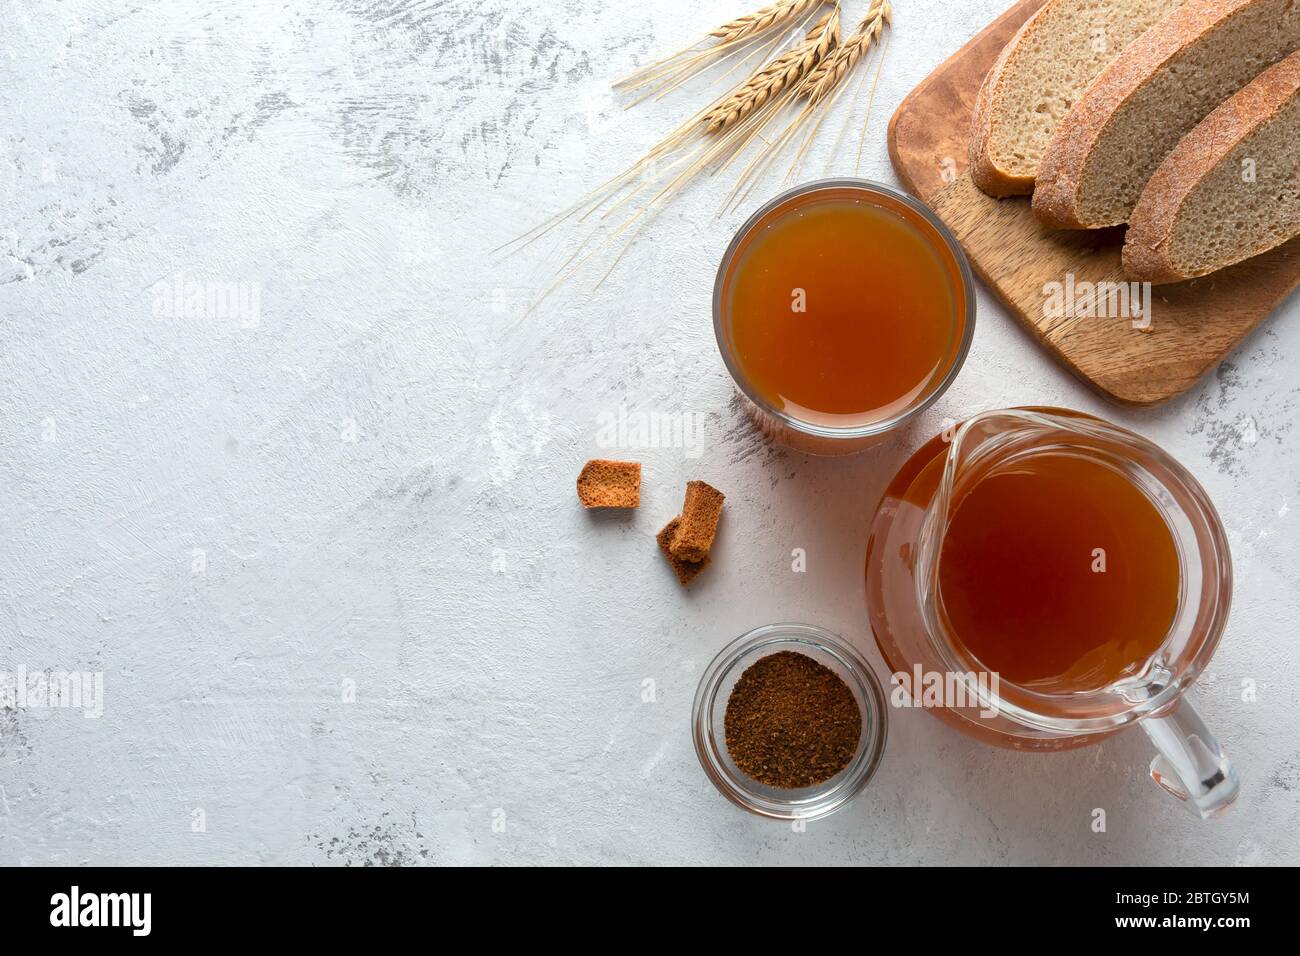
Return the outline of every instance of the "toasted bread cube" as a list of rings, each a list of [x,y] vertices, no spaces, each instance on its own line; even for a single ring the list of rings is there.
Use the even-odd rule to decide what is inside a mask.
[[[669,546],[672,556],[684,561],[699,562],[707,558],[716,533],[725,497],[723,493],[702,481],[688,481],[680,522]]]
[[[577,480],[577,494],[585,508],[638,508],[641,474],[641,463],[596,459],[585,464]]]
[[[710,563],[707,555],[703,561],[695,562],[686,561],[676,557],[671,553],[669,545],[680,524],[680,517],[675,517],[656,536],[657,543],[682,586],[688,586],[701,571]]]

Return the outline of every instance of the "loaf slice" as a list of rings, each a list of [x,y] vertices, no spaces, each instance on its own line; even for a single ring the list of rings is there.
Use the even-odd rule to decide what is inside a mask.
[[[1179,141],[1215,108],[1270,65],[1300,48],[1300,0],[1189,0],[1127,47],[1098,77],[1064,119],[1043,153],[1033,199],[1033,211],[1044,224],[1057,228],[1098,228],[1126,223],[1150,177]]]
[[[1300,233],[1300,51],[1269,68],[1213,112],[1179,143],[1150,179],[1132,215],[1123,253],[1123,267],[1134,279],[1156,283],[1175,282],[1209,273],[1274,248]]]
[[[989,195],[1004,196],[1031,193],[1043,150],[1064,117],[1095,77],[1146,29],[1172,12],[1183,0],[1051,0],[1023,25],[987,74],[977,98],[970,147],[970,171],[975,184]]]

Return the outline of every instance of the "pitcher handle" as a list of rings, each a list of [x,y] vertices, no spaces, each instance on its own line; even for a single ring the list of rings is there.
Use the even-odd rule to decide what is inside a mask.
[[[1180,699],[1173,709],[1161,716],[1144,718],[1139,722],[1158,751],[1150,766],[1151,778],[1166,791],[1183,802],[1204,820],[1226,809],[1238,797],[1239,780],[1236,770],[1224,755],[1220,745],[1190,703]]]

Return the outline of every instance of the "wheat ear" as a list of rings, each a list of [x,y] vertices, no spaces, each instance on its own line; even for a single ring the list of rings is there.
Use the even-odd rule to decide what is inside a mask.
[[[840,41],[838,6],[819,21],[800,43],[762,68],[707,114],[704,121],[706,132],[712,134],[726,131],[779,96],[785,90],[793,91],[798,85],[827,55]]]
[[[597,246],[579,257],[580,250],[570,257],[551,284],[525,313],[530,312],[557,287],[613,240],[628,233],[624,245],[596,285],[597,290],[631,248],[636,238],[659,206],[668,200],[702,169],[721,159],[725,160],[722,168],[757,135],[775,112],[775,107],[793,96],[801,81],[840,40],[840,19],[838,4],[798,43],[713,106],[696,115],[695,128],[714,133],[696,141],[687,155],[671,163],[669,171],[681,166],[686,168],[675,175],[634,213],[626,218]],[[684,139],[679,133],[693,123],[689,121],[651,152],[656,155],[681,147]],[[608,216],[623,206],[644,187],[644,183],[616,202],[603,216]],[[718,112],[736,115],[728,121],[710,129],[710,116]],[[741,98],[747,101],[743,109],[739,108]]]
[[[796,90],[796,95],[807,100],[806,104],[781,133],[761,152],[753,158],[742,172],[722,208],[726,208],[745,199],[762,173],[806,123],[812,113],[820,113],[804,138],[791,164],[790,173],[796,168],[825,117],[825,110],[844,88],[840,83],[881,35],[885,26],[892,22],[892,7],[889,0],[874,0],[853,34],[841,45],[830,51],[803,79]]]
[[[715,135],[726,148],[720,151],[710,149],[696,152],[702,159],[688,167],[692,173],[717,158],[745,145],[756,131],[747,121],[791,95],[803,78],[840,40],[840,16],[837,4],[793,47],[773,60],[743,83],[702,110],[650,150],[641,164],[679,149],[695,134]],[[645,186],[643,182],[633,193],[622,197],[606,215],[624,205]]]
[[[853,35],[840,46],[810,73],[801,88],[801,92],[806,95],[811,104],[816,104],[837,87],[847,72],[853,69],[859,59],[881,35],[885,26],[892,21],[892,7],[888,0],[873,0],[866,15]]]
[[[679,82],[701,71],[722,54],[750,43],[797,20],[814,8],[822,5],[828,0],[778,0],[768,6],[723,25],[684,49],[639,69],[630,75],[614,83],[614,88],[635,89],[667,76],[670,82]]]
[[[723,43],[735,42],[783,25],[801,14],[820,0],[780,0],[753,13],[739,17],[711,32],[709,36]]]

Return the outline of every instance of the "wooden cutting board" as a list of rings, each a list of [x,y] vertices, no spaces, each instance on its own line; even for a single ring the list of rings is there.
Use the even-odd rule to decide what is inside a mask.
[[[1089,284],[1126,282],[1119,262],[1124,228],[1093,232],[1049,231],[1037,223],[1026,197],[997,200],[980,193],[966,172],[970,119],[976,95],[986,73],[1006,43],[1045,0],[1021,0],[924,80],[902,103],[890,122],[888,140],[892,162],[907,190],[931,205],[956,234],[976,271],[1029,333],[1070,369],[1113,401],[1134,405],[1153,405],[1182,393],[1219,362],[1300,283],[1300,239],[1234,267],[1197,280],[1152,289],[1149,327],[1141,329],[1142,316],[1091,317],[1090,313],[1123,311],[1088,295]],[[1062,303],[1074,306],[1075,312],[1058,318]]]

